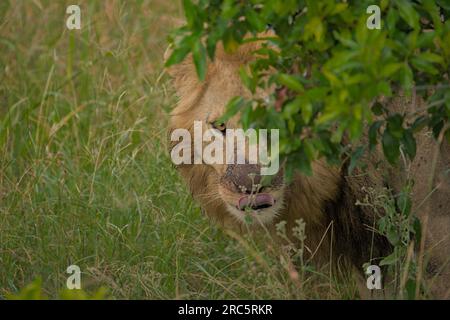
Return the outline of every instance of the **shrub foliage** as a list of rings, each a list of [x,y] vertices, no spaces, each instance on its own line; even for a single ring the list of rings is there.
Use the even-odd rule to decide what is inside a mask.
[[[380,9],[381,29],[369,29],[366,23],[373,13],[367,11],[373,0],[350,0],[346,1],[284,0],[249,1],[229,0],[183,0],[186,24],[175,30],[169,39],[173,44],[173,52],[165,65],[169,66],[178,63],[191,53],[200,80],[204,80],[208,62],[214,58],[216,46],[221,41],[226,51],[233,52],[242,44],[262,38],[266,40],[248,69],[242,69],[240,74],[244,84],[252,92],[273,86],[277,88],[270,98],[246,100],[239,96],[230,101],[224,120],[240,110],[243,127],[280,128],[280,154],[287,160],[288,176],[295,168],[310,174],[312,160],[322,156],[332,163],[339,163],[344,155],[351,157],[354,164],[366,152],[381,142],[386,159],[391,163],[396,163],[402,150],[412,160],[416,152],[415,133],[426,126],[431,129],[435,137],[450,137],[448,122],[450,114],[450,93],[448,77],[450,58],[450,4],[445,0],[377,0]],[[407,96],[415,94],[422,96],[428,109],[422,114],[408,115],[390,112],[380,101],[380,97],[391,98],[401,93]],[[368,128],[369,144],[360,143],[364,128]],[[344,143],[343,137],[347,137],[351,143]]]

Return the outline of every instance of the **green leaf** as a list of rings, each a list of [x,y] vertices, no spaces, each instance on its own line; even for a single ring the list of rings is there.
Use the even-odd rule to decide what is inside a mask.
[[[202,82],[204,80],[206,75],[207,61],[207,57],[206,50],[202,43],[200,39],[195,43],[193,50],[193,58],[197,73],[198,77]]]
[[[392,7],[388,12],[386,19],[386,24],[388,28],[388,30],[395,30],[398,19],[399,19],[398,12],[395,8]]]
[[[436,0],[437,4],[441,7],[444,8],[444,9],[449,11],[450,9],[450,2],[449,4],[448,0]]]
[[[399,114],[397,113],[387,119],[387,128],[389,131],[391,135],[400,140],[403,136],[404,131],[403,126],[403,117]]]
[[[235,97],[229,101],[226,107],[226,112],[216,121],[221,123],[225,123],[239,111],[243,106],[245,102],[243,98],[241,97]]]
[[[282,111],[283,115],[286,120],[290,119],[296,114],[300,111],[302,100],[299,96],[292,101],[288,103],[283,107]]]
[[[320,43],[323,39],[324,37],[324,33],[325,29],[323,24],[321,18],[317,16],[311,16],[314,17],[310,19],[305,26],[304,31],[305,37],[307,37],[307,39],[312,35],[314,35],[316,41]]]
[[[423,52],[416,57],[418,58],[427,61],[431,63],[435,63],[442,64],[444,60],[443,57],[431,52]]]
[[[399,148],[399,141],[386,129],[384,132],[382,139],[382,143],[383,151],[387,159],[391,164],[395,164],[398,158],[400,153]]]
[[[233,34],[232,29],[229,28],[225,33],[222,39],[225,51],[228,53],[233,53],[237,50],[239,46],[239,42],[235,39]]]
[[[377,138],[379,130],[383,123],[383,121],[376,121],[370,126],[369,133],[369,139],[370,149],[372,150],[375,146],[377,143]]]
[[[308,176],[312,176],[312,170],[310,161],[305,151],[300,151],[299,158],[298,167],[300,171],[304,174]]]
[[[196,9],[195,5],[193,4],[191,0],[183,0],[183,7],[187,23],[189,27],[193,28],[196,23],[197,18]]]
[[[407,63],[405,63],[402,71],[400,74],[400,81],[402,85],[403,88],[409,91],[410,90],[412,89],[414,82],[413,77],[413,73],[410,67]]]
[[[249,76],[247,72],[243,66],[239,69],[239,71],[240,77],[243,82],[244,85],[253,93],[255,92],[256,86],[257,84],[255,80]]]
[[[389,241],[393,246],[397,246],[400,242],[400,236],[399,232],[394,225],[389,225],[388,228],[386,235]]]
[[[415,10],[412,4],[409,0],[395,0],[396,4],[399,11],[400,16],[408,25],[414,29],[418,29],[419,27],[419,15]]]
[[[223,2],[220,9],[222,17],[228,20],[233,18],[238,12],[239,14],[239,5],[238,5],[232,0],[224,0],[226,1],[221,1],[218,3]]]
[[[305,153],[309,160],[313,160],[315,157],[315,153],[316,153],[312,142],[308,139],[306,139],[302,141],[303,145],[303,149],[305,152]]]
[[[246,13],[246,18],[251,26],[253,27],[255,31],[260,32],[264,31],[266,27],[266,25],[264,22],[254,10],[248,10]]]
[[[385,65],[382,69],[382,73],[381,71],[382,76],[383,76],[387,78],[389,77],[395,73],[403,67],[403,63],[392,63]]]
[[[183,46],[176,48],[171,54],[169,58],[166,61],[165,66],[168,67],[179,63],[182,62],[189,53],[191,49],[189,49],[191,48],[186,46]]]
[[[381,266],[392,265],[396,263],[398,259],[397,258],[395,252],[390,255],[386,257],[380,262],[379,266]]]
[[[302,99],[301,108],[301,112],[303,121],[307,124],[309,123],[312,117],[313,113],[313,106],[309,100],[307,99]]]
[[[405,148],[405,150],[410,159],[413,160],[416,154],[416,141],[413,135],[411,130],[405,130],[404,133],[402,140],[402,143]]]
[[[433,46],[433,41],[436,36],[436,32],[434,31],[426,31],[428,32],[423,32],[420,34],[419,35],[417,42],[417,46],[420,48],[429,48]]]
[[[423,0],[423,5],[425,9],[430,15],[433,21],[434,27],[434,29],[440,31],[442,28],[442,23],[440,17],[440,10],[435,1],[433,0]]]
[[[402,191],[399,195],[397,199],[397,205],[402,215],[409,216],[409,215],[411,211],[412,204],[411,200],[410,195],[407,191]]]
[[[418,70],[424,72],[434,75],[436,75],[439,73],[438,69],[434,67],[432,63],[427,60],[419,58],[420,57],[415,57],[410,60],[412,65]]]
[[[303,92],[304,90],[304,88],[302,84],[298,78],[294,76],[286,74],[280,74],[277,78],[279,83],[282,85],[283,85],[292,90],[299,92]]]

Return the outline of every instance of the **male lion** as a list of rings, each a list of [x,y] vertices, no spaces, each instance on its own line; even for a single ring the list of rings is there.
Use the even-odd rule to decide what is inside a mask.
[[[329,263],[349,269],[355,268],[361,271],[364,263],[378,264],[380,258],[389,254],[391,249],[386,238],[373,230],[377,216],[372,206],[357,205],[357,200],[364,200],[368,189],[378,192],[387,187],[397,193],[408,176],[415,179],[416,183],[413,189],[413,210],[422,220],[426,241],[421,245],[426,249],[416,254],[428,253],[419,261],[428,262],[427,273],[429,284],[428,292],[432,297],[449,298],[450,270],[449,266],[450,248],[449,232],[450,228],[450,193],[448,173],[450,155],[449,146],[444,141],[439,148],[427,132],[422,132],[418,140],[417,156],[408,169],[400,166],[392,170],[386,165],[383,170],[375,164],[383,159],[380,152],[374,152],[365,159],[368,166],[364,173],[356,169],[351,176],[347,175],[346,162],[340,167],[331,166],[320,160],[313,163],[313,176],[296,175],[291,183],[285,184],[282,170],[266,185],[261,185],[260,166],[252,164],[231,165],[183,164],[176,167],[206,214],[222,226],[243,232],[249,228],[255,230],[263,228],[274,234],[276,223],[286,220],[287,230],[291,230],[297,220],[302,219],[306,222],[306,254],[317,264]],[[227,129],[239,128],[239,114],[224,124],[216,122],[225,111],[225,106],[230,99],[236,96],[251,97],[241,81],[238,71],[240,67],[251,61],[257,44],[245,44],[233,54],[226,54],[222,47],[218,46],[215,60],[209,63],[205,82],[198,81],[191,56],[168,70],[180,100],[171,115],[169,132],[181,127],[192,132],[194,121],[201,121],[204,129],[213,128],[223,132]],[[389,109],[400,113],[407,104],[419,109],[421,100],[415,99],[412,103],[401,97],[390,102]],[[245,219],[247,215],[251,215],[253,223],[249,226]],[[251,205],[252,211],[245,210],[242,204]]]

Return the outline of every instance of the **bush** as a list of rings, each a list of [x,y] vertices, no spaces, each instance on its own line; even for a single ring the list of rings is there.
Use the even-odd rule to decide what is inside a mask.
[[[450,93],[448,79],[450,56],[450,21],[445,20],[450,14],[450,6],[446,0],[380,0],[381,29],[368,29],[373,14],[368,7],[374,3],[370,0],[351,0],[344,2],[332,0],[270,0],[264,1],[200,0],[196,2],[183,0],[186,24],[173,32],[170,38],[174,49],[166,64],[168,66],[178,63],[191,53],[200,79],[204,79],[208,60],[213,59],[217,43],[222,42],[226,52],[234,52],[241,44],[259,39],[269,27],[272,31],[248,71],[241,69],[241,79],[250,91],[275,85],[277,89],[269,101],[234,99],[229,103],[225,119],[241,110],[243,127],[280,128],[280,155],[286,158],[288,176],[295,168],[311,174],[311,161],[323,156],[331,163],[338,163],[347,155],[354,162],[380,141],[386,158],[392,164],[397,162],[401,148],[411,160],[416,154],[415,134],[428,125],[436,138],[445,135],[450,141],[450,130],[447,124],[450,114]],[[410,97],[413,92],[423,97],[427,104],[427,112],[405,119],[405,114],[391,113],[379,101],[380,97],[392,97],[401,93]],[[368,127],[369,146],[358,142]],[[351,146],[342,140],[348,136]],[[276,71],[268,73],[270,67]]]

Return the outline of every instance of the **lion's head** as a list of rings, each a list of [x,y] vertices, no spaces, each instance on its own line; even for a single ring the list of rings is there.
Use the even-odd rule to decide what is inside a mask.
[[[178,168],[190,187],[191,191],[208,215],[226,223],[239,224],[245,221],[251,221],[255,224],[269,225],[285,212],[291,201],[291,187],[284,183],[282,166],[270,179],[261,175],[261,164],[250,163],[240,164],[208,164],[203,161],[199,164],[180,164]],[[220,140],[225,149],[225,136],[229,130],[241,128],[239,113],[225,123],[218,121],[226,111],[226,105],[234,96],[249,98],[251,94],[244,86],[239,75],[239,69],[253,58],[252,52],[258,47],[257,43],[243,45],[238,51],[232,54],[227,54],[220,45],[217,49],[216,58],[209,63],[205,81],[198,80],[192,58],[188,57],[185,61],[168,69],[180,99],[178,104],[171,114],[170,132],[181,128],[189,130],[191,137],[195,136],[194,123],[201,123],[202,132],[213,129],[215,138]],[[324,201],[332,199],[336,195],[339,176],[338,170],[327,167],[320,161],[313,165],[314,175],[295,182],[302,191],[296,195],[296,199],[303,200],[301,204],[294,204],[299,212],[302,208],[310,213],[312,218]],[[256,92],[259,98],[265,98],[270,92]],[[171,147],[172,152],[178,142],[172,140]],[[203,148],[208,144],[203,142]]]

